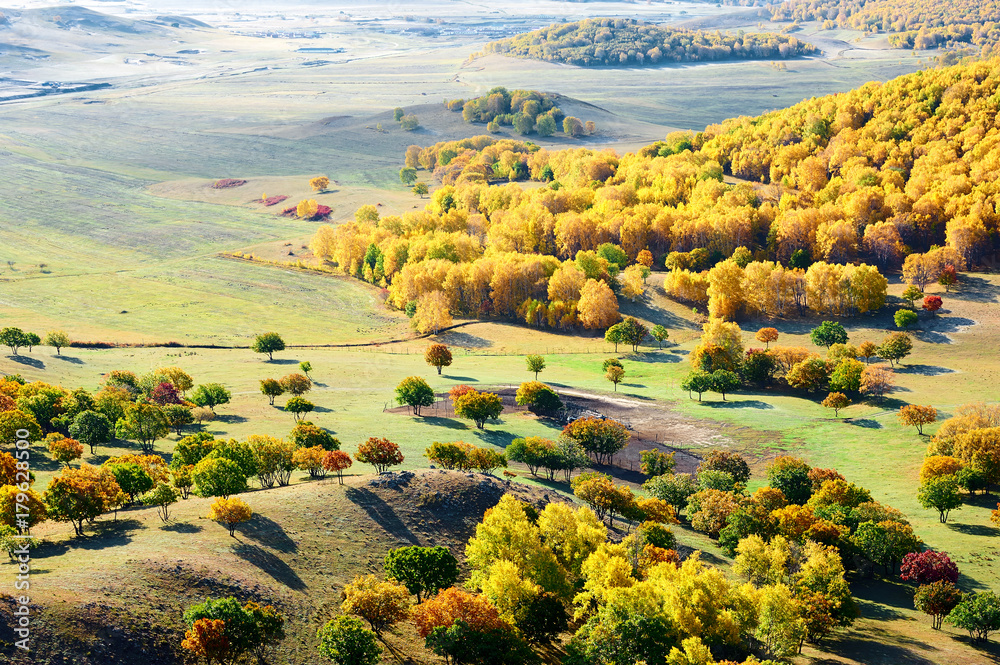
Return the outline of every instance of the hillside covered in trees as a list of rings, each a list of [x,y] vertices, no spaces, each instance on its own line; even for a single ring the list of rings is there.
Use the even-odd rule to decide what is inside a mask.
[[[790,0],[772,9],[772,18],[776,21],[820,21],[826,29],[836,27],[853,29],[871,33],[890,33],[889,42],[895,48],[923,50],[961,45],[972,45],[980,48],[984,56],[996,53],[996,47],[1000,39],[1000,3],[996,0],[944,0],[940,2],[928,0]]]
[[[677,62],[701,62],[725,60],[783,59],[817,53],[816,47],[792,37],[767,33],[740,33],[736,35],[661,26],[638,20],[619,18],[599,18],[559,24],[485,45],[484,52],[584,66],[630,66]]]
[[[678,133],[626,156],[580,148],[549,152],[534,144],[486,136],[407,150],[406,167],[428,169],[442,184],[424,211],[380,218],[372,205],[359,210],[356,220],[337,227],[322,227],[312,242],[313,253],[349,274],[389,288],[391,303],[401,309],[435,292],[451,313],[516,317],[535,325],[603,327],[617,320],[614,290],[633,298],[641,296],[648,265],[671,268],[665,287],[676,298],[709,305],[710,312],[731,318],[740,314],[787,315],[807,311],[848,315],[876,309],[884,302],[885,282],[878,269],[903,269],[904,278],[923,288],[950,266],[962,270],[994,252],[999,220],[995,206],[1000,149],[996,102],[1000,73],[987,63],[914,73],[883,84],[871,83],[851,92],[814,99],[760,117],[732,119],[696,134]],[[524,189],[514,180],[548,181],[548,186]],[[723,182],[724,173],[744,180],[736,185]]]

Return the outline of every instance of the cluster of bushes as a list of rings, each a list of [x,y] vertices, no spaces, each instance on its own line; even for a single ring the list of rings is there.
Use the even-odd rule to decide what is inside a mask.
[[[912,339],[904,332],[889,333],[879,345],[867,340],[857,346],[849,342],[848,334],[840,323],[824,322],[810,332],[813,343],[826,349],[826,358],[804,347],[768,346],[780,336],[775,328],[761,328],[754,338],[766,344],[766,349],[752,348],[745,351],[739,324],[711,318],[705,325],[701,341],[691,354],[692,371],[682,380],[681,387],[691,393],[697,393],[699,400],[704,392],[718,392],[723,394],[737,390],[742,385],[768,386],[777,384],[809,393],[831,391],[825,406],[838,410],[850,404],[847,395],[880,398],[892,390],[894,382],[891,366],[909,355],[912,349]],[[873,357],[889,361],[890,367],[880,364],[871,365]]]
[[[566,63],[581,66],[621,66],[654,65],[665,62],[673,62],[788,58],[817,53],[816,47],[795,38],[768,33],[740,33],[736,35],[713,32],[665,27],[638,20],[619,18],[596,18],[569,23],[563,23],[487,44],[483,52]]]
[[[246,184],[248,180],[227,178],[228,179],[221,179],[216,181],[212,184],[212,188],[217,189],[224,189],[238,187]]]
[[[412,131],[416,129],[420,126],[418,117],[414,114],[407,114],[403,108],[398,107],[393,110],[393,120],[398,123],[401,129],[405,131]]]
[[[281,215],[289,217],[296,217],[310,221],[321,221],[327,219],[332,212],[332,208],[323,204],[319,204],[315,199],[304,199],[294,206],[289,207],[282,210]]]
[[[486,123],[490,134],[498,132],[501,126],[511,126],[519,135],[527,135],[536,132],[543,137],[551,136],[561,129],[567,136],[577,136],[584,133],[593,134],[596,128],[592,121],[583,122],[573,116],[568,117],[556,106],[552,95],[531,90],[508,90],[502,87],[495,87],[483,96],[469,100],[456,99],[445,102],[445,107],[453,111],[461,111],[466,123]],[[518,172],[513,179],[525,179],[527,172]]]

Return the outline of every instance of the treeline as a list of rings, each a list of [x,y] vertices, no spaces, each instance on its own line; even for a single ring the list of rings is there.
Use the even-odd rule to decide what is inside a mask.
[[[462,112],[463,120],[468,123],[486,123],[489,133],[497,133],[501,126],[511,126],[519,135],[527,135],[535,132],[544,137],[550,136],[562,129],[566,135],[575,136],[585,133],[593,134],[596,125],[591,121],[584,122],[571,116],[567,116],[556,106],[552,95],[531,90],[509,90],[497,86],[484,95],[470,100],[456,99],[445,101],[445,106],[449,111]]]
[[[877,309],[885,295],[880,271],[902,269],[905,279],[921,288],[994,254],[999,220],[995,206],[1000,158],[996,103],[1000,74],[984,62],[906,75],[885,84],[872,83],[852,92],[814,99],[757,118],[735,118],[697,133],[678,133],[629,155],[583,148],[549,151],[530,143],[487,136],[406,149],[406,167],[429,169],[441,183],[425,210],[381,218],[372,205],[361,209],[354,223],[321,228],[311,245],[316,256],[345,272],[390,289],[390,301],[399,308],[431,291],[442,290],[456,314],[514,316],[527,301],[549,302],[545,322],[573,321],[572,306],[589,280],[603,281],[611,291],[624,291],[624,278],[656,265],[679,270],[667,284],[678,298],[708,303],[708,270],[729,258],[741,266],[749,299],[743,311],[778,316],[808,309],[834,315]],[[557,270],[574,287],[549,289]],[[544,187],[521,188],[523,179],[547,183]],[[642,278],[634,285],[628,297],[642,296]],[[812,263],[820,263],[811,282],[805,277]],[[745,181],[735,184],[723,183],[725,173]]]
[[[890,45],[895,48],[924,50],[963,44],[969,44],[980,47],[985,55],[993,54],[1000,39],[1000,1],[946,0],[940,3],[926,0],[813,0],[806,2],[785,2],[772,9],[772,19],[776,21],[820,21],[825,29],[837,27],[859,30],[869,33],[892,33],[889,38]]]
[[[792,37],[766,33],[757,34],[740,32],[735,35],[665,27],[638,20],[619,18],[599,18],[560,24],[486,44],[484,52],[584,66],[631,66],[675,62],[697,62],[751,59],[782,59],[817,53],[816,47]]]

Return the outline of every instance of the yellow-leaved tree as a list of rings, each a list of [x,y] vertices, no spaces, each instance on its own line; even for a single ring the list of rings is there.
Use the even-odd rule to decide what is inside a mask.
[[[578,314],[581,324],[587,329],[601,329],[609,327],[618,321],[620,317],[617,300],[609,286],[604,281],[591,279],[586,282],[581,291],[580,299],[578,303]]]
[[[417,300],[416,309],[411,323],[419,333],[432,333],[436,334],[442,329],[452,324],[452,319],[449,309],[449,300],[443,291],[437,290],[423,295]]]

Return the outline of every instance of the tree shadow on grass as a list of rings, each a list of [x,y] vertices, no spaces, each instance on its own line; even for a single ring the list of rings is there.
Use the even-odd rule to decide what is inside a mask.
[[[66,543],[67,549],[100,550],[127,545],[131,542],[133,532],[146,528],[140,520],[128,518],[120,518],[116,520],[104,520],[98,521],[93,524],[85,523],[84,528],[84,537],[77,536]]]
[[[450,418],[435,416],[421,416],[421,421],[432,426],[443,427],[451,429],[461,429],[463,430],[468,428],[467,424],[458,420]]]
[[[231,546],[231,551],[238,557],[256,567],[287,587],[294,590],[305,590],[307,586],[292,568],[276,555],[259,546],[240,542]]]
[[[237,424],[246,422],[248,419],[243,416],[233,414],[219,415],[217,414],[214,420],[220,422],[231,425],[232,424]]]
[[[164,531],[189,534],[196,533],[203,531],[203,527],[198,525],[185,522],[171,522],[171,523],[161,526],[159,530]]]
[[[916,374],[926,376],[937,376],[945,374],[955,373],[955,370],[945,367],[920,364],[914,364],[898,368],[895,373],[904,374]]]
[[[477,380],[472,377],[461,376],[451,375],[446,373],[441,376],[444,378],[456,381],[463,381],[474,382]]]
[[[998,294],[1000,294],[1000,289],[992,283],[985,279],[972,276],[967,273],[960,276],[958,287],[945,296],[950,299],[989,303],[990,302],[998,302]]]
[[[759,400],[733,400],[729,401],[703,401],[702,403],[711,408],[725,408],[729,409],[746,408],[750,408],[764,410],[774,409],[773,405]]]
[[[919,652],[937,653],[938,648],[921,641],[903,636],[897,633],[873,627],[866,627],[864,631],[854,630],[847,633],[836,634],[820,643],[819,648],[826,652],[854,662],[876,664],[938,665],[940,660],[923,656]],[[832,662],[823,660],[818,663]]]
[[[476,430],[475,435],[484,442],[505,449],[514,439],[519,438],[517,434],[502,430]]]
[[[43,361],[18,354],[16,355],[7,355],[8,358],[17,363],[39,369],[44,369],[45,365]]]
[[[881,429],[882,425],[878,422],[872,419],[858,418],[859,419],[851,418],[847,418],[842,421],[854,426],[871,429]]]
[[[406,541],[414,545],[420,545],[419,540],[399,518],[392,507],[385,502],[376,494],[365,488],[355,488],[351,487],[346,490],[345,495],[347,499],[365,511],[369,517],[382,527],[386,532],[402,541]]]
[[[669,363],[674,364],[682,362],[684,359],[678,353],[668,351],[666,352],[661,352],[643,353],[630,359],[637,362],[654,363]]]
[[[75,357],[58,355],[53,358],[59,360],[69,363],[81,365],[86,363],[82,359]]]
[[[298,365],[300,361],[296,359],[284,358],[276,358],[278,359],[269,360],[265,361],[266,364],[277,365]]]
[[[957,523],[949,521],[945,525],[950,529],[966,535],[979,536],[995,537],[1000,534],[1000,529],[991,526],[980,524],[969,524]]]
[[[297,551],[297,544],[291,539],[280,525],[269,518],[256,512],[250,521],[239,524],[236,528],[237,532],[246,537],[280,552],[288,553]]]

